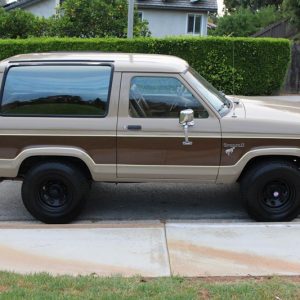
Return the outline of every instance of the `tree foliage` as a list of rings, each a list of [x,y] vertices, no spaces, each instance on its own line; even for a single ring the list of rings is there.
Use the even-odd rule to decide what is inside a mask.
[[[22,10],[17,9],[7,12],[2,8],[0,8],[0,38],[26,38],[32,36],[43,36],[45,32],[47,27],[47,23],[46,19],[37,17],[29,12]]]
[[[0,8],[0,38],[22,38],[48,36],[67,37],[104,37],[108,36],[117,37],[126,37],[127,33],[127,0],[65,0],[57,9],[57,14],[47,19],[33,15],[33,14],[24,10],[17,9],[6,12],[3,8]],[[149,36],[150,33],[146,22],[139,19],[135,10],[134,23],[134,36]]]
[[[216,36],[225,36],[246,37],[251,35],[258,31],[262,28],[282,18],[281,12],[278,12],[274,6],[269,6],[262,9],[256,12],[252,12],[252,10],[248,8],[241,8],[231,14],[227,14],[222,17],[218,19],[218,26],[216,30],[209,33]]]
[[[108,36],[121,37],[125,37],[127,33],[127,15],[128,7],[127,0],[65,0],[57,11],[57,15],[52,20],[54,32],[51,35],[77,37],[103,37]],[[139,19],[136,11],[134,18],[135,27],[134,30],[136,35],[149,35],[146,24]]]
[[[233,12],[241,8],[247,8],[251,9],[254,12],[262,8],[269,6],[274,6],[278,11],[278,9],[282,3],[283,0],[224,0],[225,8],[226,6],[226,11],[231,12]]]
[[[290,20],[292,24],[294,24],[300,31],[300,0],[284,0],[283,4],[283,8],[286,15]]]

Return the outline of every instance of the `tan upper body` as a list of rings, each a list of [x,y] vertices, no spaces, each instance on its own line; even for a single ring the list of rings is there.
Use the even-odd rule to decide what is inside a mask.
[[[76,53],[76,52],[17,55],[0,62],[0,81],[12,66],[22,66],[26,65],[37,66],[45,64],[50,65],[111,65],[113,70],[108,111],[103,118],[94,117],[30,116],[20,115],[16,116],[1,114],[0,121],[0,177],[18,177],[21,163],[33,156],[71,156],[82,160],[88,167],[94,180],[115,181],[153,181],[157,180],[176,181],[207,181],[230,182],[237,180],[243,169],[253,158],[271,156],[283,156],[300,157],[300,106],[293,102],[273,100],[264,101],[259,99],[241,99],[230,97],[226,107],[218,111],[215,97],[225,100],[222,95],[212,94],[204,83],[198,83],[187,62],[179,58],[165,55],[101,53],[92,52]],[[132,89],[134,78],[146,78],[175,79],[185,88],[189,96],[195,98],[203,108],[194,120],[194,125],[188,128],[188,136],[193,145],[183,145],[184,131],[177,118],[152,118],[129,115],[129,96]],[[129,130],[130,126],[140,126],[142,130]],[[2,90],[5,88],[3,79]]]
[[[114,66],[114,70],[118,72],[126,71],[127,72],[157,72],[180,73],[185,71],[188,67],[188,63],[182,59],[172,56],[164,55],[142,54],[120,53],[83,52],[51,52],[49,53],[21,54],[3,60],[0,64],[0,72],[4,72],[4,69],[12,63],[16,63],[18,64],[26,62],[44,62],[48,61],[57,62],[88,62],[92,63],[103,62],[112,62]]]

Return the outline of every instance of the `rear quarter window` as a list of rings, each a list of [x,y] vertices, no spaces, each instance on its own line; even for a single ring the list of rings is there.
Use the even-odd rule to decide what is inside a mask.
[[[6,77],[2,96],[1,109],[2,115],[39,116],[72,116],[103,117],[107,114],[110,90],[110,86],[112,69],[111,66],[97,65],[89,66],[53,65],[43,66],[16,66],[9,69]]]

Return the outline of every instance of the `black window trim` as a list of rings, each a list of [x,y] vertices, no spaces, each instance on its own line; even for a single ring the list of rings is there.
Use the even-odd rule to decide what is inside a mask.
[[[207,112],[209,117],[205,118],[198,118],[201,119],[208,119],[210,116],[210,111],[207,107],[207,105],[203,99],[199,96],[184,78],[177,73],[165,73],[159,74],[155,72],[150,72],[146,73],[140,73],[144,75],[138,75],[139,73],[132,73],[132,76],[130,76],[130,85],[128,93],[128,117],[134,119],[138,119],[138,118],[132,117],[130,114],[129,108],[130,96],[131,83],[134,77],[159,77],[174,78],[178,80],[192,95],[199,103],[201,105],[202,105]],[[140,116],[139,119],[163,119],[161,118],[142,118]],[[177,119],[175,118],[165,118],[171,120]],[[203,103],[204,101],[205,105]]]
[[[107,62],[103,63],[98,61],[91,61],[88,63],[84,61],[83,62],[77,61],[75,64],[74,61],[64,61],[42,62],[29,62],[27,63],[15,63],[11,64],[5,68],[3,75],[1,86],[0,95],[0,117],[13,117],[20,118],[24,117],[45,118],[74,118],[72,119],[79,118],[99,118],[101,119],[107,117],[109,112],[112,85],[114,72],[114,64]],[[4,114],[2,111],[2,104],[6,80],[9,70],[14,67],[26,67],[29,66],[107,66],[111,67],[111,71],[110,78],[108,95],[107,102],[107,108],[104,115],[57,115],[51,114],[47,115],[43,114]]]

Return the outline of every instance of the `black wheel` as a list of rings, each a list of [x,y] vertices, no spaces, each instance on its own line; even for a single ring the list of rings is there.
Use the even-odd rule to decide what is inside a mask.
[[[300,209],[300,173],[297,167],[292,162],[276,161],[269,161],[263,164],[258,164],[250,169],[241,180],[241,194],[247,210],[251,217],[258,221],[289,221],[298,216]]]
[[[24,205],[31,214],[40,221],[51,224],[67,223],[71,221],[79,214],[85,203],[85,197],[89,188],[89,183],[87,179],[81,171],[71,164],[58,162],[49,162],[35,165],[26,173],[22,187],[22,197]]]

